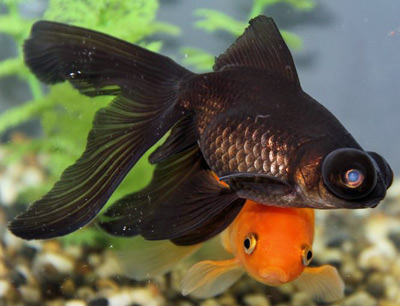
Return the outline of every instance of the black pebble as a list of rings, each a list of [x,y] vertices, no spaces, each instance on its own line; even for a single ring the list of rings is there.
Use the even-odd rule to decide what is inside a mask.
[[[383,276],[376,273],[377,274],[372,274],[369,278],[367,282],[366,289],[371,295],[378,299],[384,297],[385,295],[386,288],[384,282],[384,278]]]
[[[340,270],[341,266],[342,266],[342,262],[338,259],[336,260],[331,260],[328,262],[326,263],[330,265],[331,265],[337,269]]]
[[[286,303],[290,301],[290,296],[287,294],[279,290],[278,288],[274,287],[266,287],[264,291],[264,294],[266,294],[270,300],[272,305],[283,303]]]
[[[347,296],[350,295],[354,293],[356,289],[354,286],[347,284],[346,284],[344,292],[346,297]]]
[[[399,252],[400,250],[400,232],[391,232],[389,235],[389,240],[390,238]]]
[[[383,284],[368,284],[367,286],[367,290],[370,294],[376,298],[380,298],[384,296],[385,294],[385,285]]]
[[[344,233],[340,233],[340,232],[335,235],[332,235],[327,241],[326,246],[332,248],[340,248],[344,242],[349,240],[349,235]]]
[[[28,245],[24,245],[19,254],[29,259],[33,259],[34,258],[38,251],[37,249]]]
[[[72,277],[73,283],[74,283],[76,287],[81,287],[85,285],[85,276],[81,274],[76,274],[78,275],[73,275]]]
[[[19,287],[26,284],[27,282],[27,280],[25,276],[20,272],[16,270],[12,272],[11,281],[14,286],[18,288]]]
[[[89,301],[88,306],[108,306],[108,304],[109,304],[107,299],[105,298],[99,298]]]
[[[112,276],[110,279],[117,283],[120,286],[127,286],[134,285],[138,284],[138,282],[125,276],[121,275],[116,275],[118,276]]]

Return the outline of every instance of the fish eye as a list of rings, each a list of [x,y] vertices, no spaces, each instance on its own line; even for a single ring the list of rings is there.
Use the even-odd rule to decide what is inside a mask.
[[[323,181],[329,190],[338,197],[349,200],[355,200],[368,196],[374,189],[377,182],[377,175],[374,164],[372,160],[367,153],[356,149],[345,148],[343,149],[338,149],[330,153],[323,162],[322,171]]]
[[[247,235],[244,240],[244,250],[246,254],[250,255],[254,250],[256,246],[257,242],[257,238],[256,234],[251,233]]]
[[[364,179],[364,175],[360,170],[356,169],[350,169],[345,172],[342,181],[344,185],[350,188],[356,188],[360,186],[363,183]]]
[[[302,256],[302,263],[304,266],[308,266],[312,260],[313,256],[313,252],[312,251],[311,246],[307,246],[303,249]]]

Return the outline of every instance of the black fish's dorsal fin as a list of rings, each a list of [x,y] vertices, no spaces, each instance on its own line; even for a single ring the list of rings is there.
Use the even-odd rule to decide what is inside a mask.
[[[230,67],[250,67],[264,70],[276,75],[280,76],[295,84],[299,84],[297,73],[293,59],[290,52],[275,23],[272,18],[261,15],[249,21],[249,25],[244,32],[226,52],[217,57],[213,69],[217,71]]]

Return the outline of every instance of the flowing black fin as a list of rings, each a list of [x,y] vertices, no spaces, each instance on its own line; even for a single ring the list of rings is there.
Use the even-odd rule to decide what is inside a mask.
[[[212,218],[205,220],[205,222],[202,226],[191,232],[189,232],[177,238],[171,240],[174,244],[179,245],[185,246],[203,242],[210,239],[218,234],[231,224],[231,223],[239,213],[245,203],[246,199],[239,198],[232,202],[229,206],[222,210]]]
[[[233,67],[250,67],[263,70],[286,79],[292,83],[300,84],[294,62],[290,52],[277,27],[272,18],[261,15],[249,21],[249,25],[244,32],[228,50],[217,58],[213,67],[216,72],[226,68]]]
[[[24,51],[25,63],[40,80],[48,84],[58,83],[67,80],[82,93],[89,96],[94,96],[108,94],[116,95],[124,91],[134,91],[130,95],[141,100],[152,101],[158,90],[153,86],[157,83],[158,87],[169,87],[181,80],[182,76],[191,72],[177,64],[169,58],[102,33],[82,28],[54,22],[44,21],[38,21],[33,25],[30,37],[24,43]],[[160,93],[165,97],[165,92]]]
[[[161,202],[166,201],[177,188],[191,176],[198,172],[208,168],[200,151],[196,143],[196,145],[165,160],[157,164],[153,175],[153,179],[148,186],[138,192],[133,193],[124,197],[116,202],[105,212],[104,217],[99,223],[100,227],[110,234],[118,236],[134,236],[139,234],[140,227],[146,217],[146,213],[152,206],[156,206]]]
[[[208,224],[209,220],[215,220],[223,214],[227,214],[231,209],[235,209],[235,205],[232,205],[238,198],[237,194],[217,181],[210,170],[202,170],[194,175],[177,189],[169,196],[167,200],[151,206],[151,210],[146,215],[140,228],[140,235],[149,240],[156,240],[173,239],[181,237],[196,230],[203,228],[204,224]]]
[[[176,107],[179,91],[180,82],[189,72],[167,58],[103,34],[80,28],[49,22],[38,22],[33,27],[31,37],[24,46],[25,59],[32,71],[42,80],[48,83],[54,83],[68,80],[83,93],[91,96],[111,93],[103,86],[120,88],[111,92],[118,95],[110,104],[96,113],[85,151],[76,163],[66,169],[52,189],[41,199],[33,203],[26,211],[15,218],[8,227],[16,235],[25,239],[42,239],[56,237],[70,233],[84,226],[95,217],[124,177],[142,155],[172,127],[183,116],[182,111]],[[70,73],[76,74],[71,77]]]
[[[183,117],[180,121],[176,123],[172,129],[170,134],[166,141],[160,146],[150,155],[149,159],[150,163],[155,164],[160,162],[171,156],[180,152],[196,144],[198,137],[197,132],[195,128],[195,123],[193,114],[188,114],[187,116]]]

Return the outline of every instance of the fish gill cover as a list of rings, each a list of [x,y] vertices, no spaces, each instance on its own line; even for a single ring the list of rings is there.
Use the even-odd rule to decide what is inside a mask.
[[[110,103],[111,97],[97,97],[93,99],[83,96],[67,82],[46,88],[42,86],[32,73],[28,70],[23,61],[21,47],[36,19],[27,17],[21,14],[21,7],[29,5],[31,1],[14,1],[0,0],[6,12],[0,16],[0,32],[11,37],[17,47],[17,56],[0,61],[0,78],[15,77],[28,85],[31,99],[20,105],[0,114],[0,136],[24,123],[39,118],[43,137],[20,143],[9,142],[1,145],[13,153],[0,160],[0,166],[15,163],[31,152],[45,157],[48,177],[40,187],[31,188],[27,187],[20,197],[24,204],[38,198],[50,189],[65,168],[79,158],[85,147],[87,135],[92,125],[93,117],[97,110]],[[147,40],[149,36],[158,33],[177,35],[181,32],[177,27],[167,23],[156,21],[156,14],[160,3],[155,0],[120,1],[112,0],[92,0],[80,1],[50,0],[42,18],[84,27],[103,32],[154,51],[159,51],[162,46],[162,41]],[[219,11],[207,9],[200,9],[194,12],[201,19],[194,23],[196,27],[212,32],[221,30],[231,33],[233,38],[239,35],[247,25],[248,19],[263,13],[266,8],[278,3],[286,3],[300,10],[311,10],[315,5],[314,0],[254,0],[247,20],[237,20]],[[110,202],[144,186],[151,178],[153,167],[147,162],[148,152],[139,162],[113,195]],[[187,47],[181,49],[184,63],[193,67],[199,71],[210,69],[214,61],[214,56],[201,49]],[[67,241],[78,243],[83,240],[89,243],[98,241],[98,231],[92,231],[90,227],[63,238]],[[282,35],[292,48],[302,48],[302,40],[293,33],[282,31]]]

